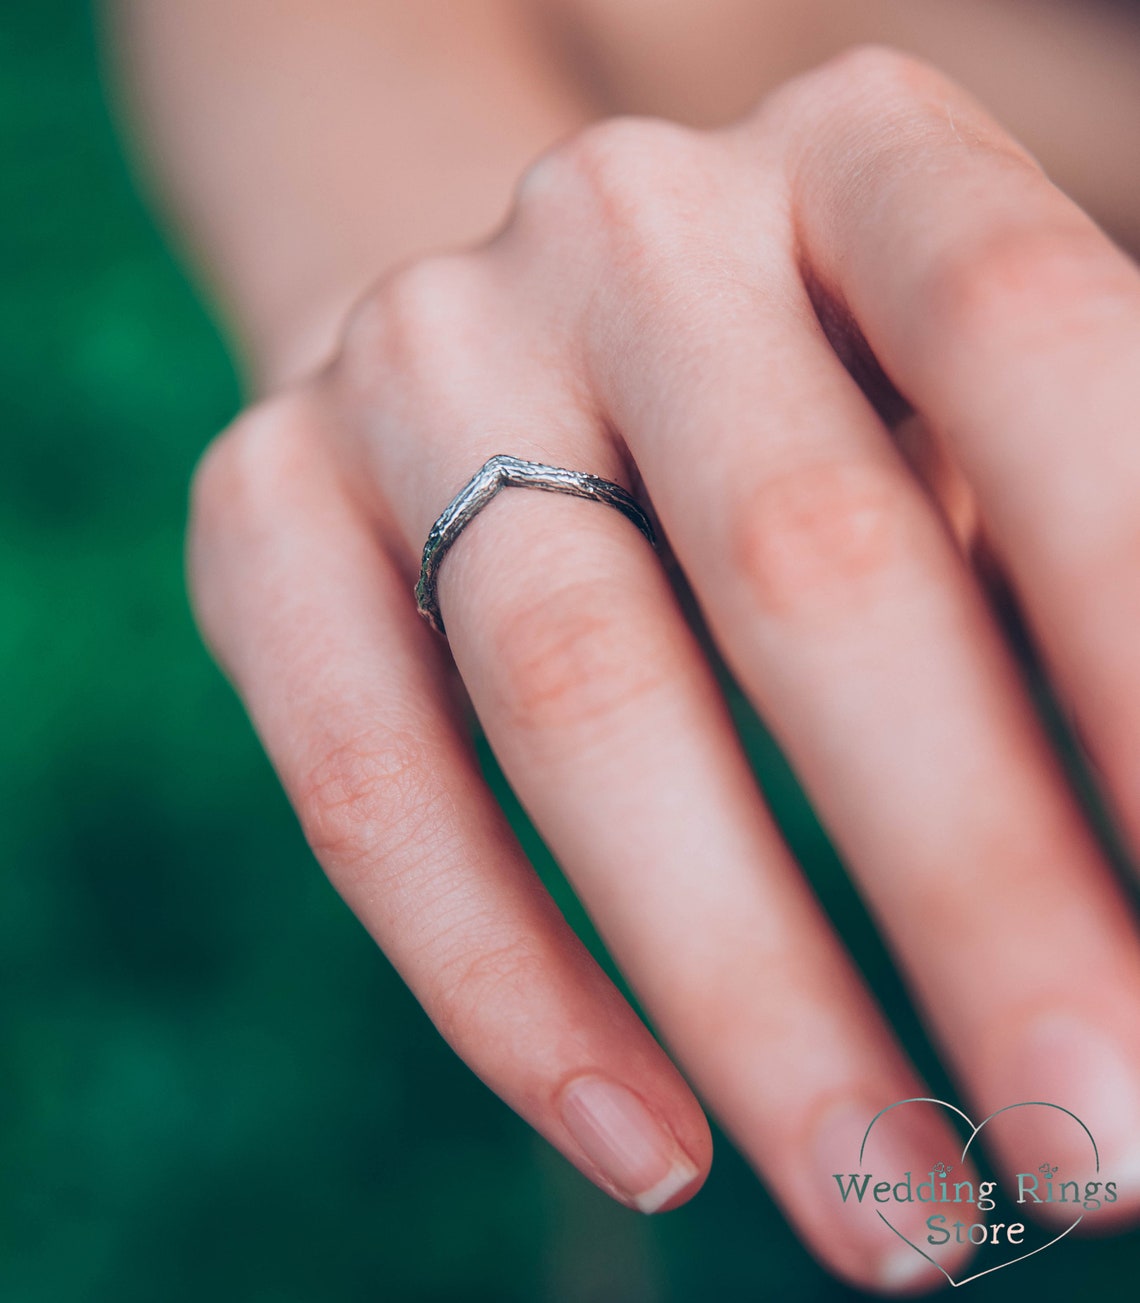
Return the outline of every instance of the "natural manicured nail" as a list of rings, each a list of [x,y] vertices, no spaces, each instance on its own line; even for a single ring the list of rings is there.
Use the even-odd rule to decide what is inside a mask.
[[[927,1288],[943,1281],[929,1262],[909,1247],[901,1246],[881,1260],[878,1275],[879,1287],[887,1293],[905,1292],[920,1284]]]
[[[882,1115],[866,1135],[879,1110],[873,1103],[842,1102],[821,1117],[815,1127],[814,1150],[818,1187],[836,1217],[832,1235],[842,1237],[851,1272],[889,1293],[906,1292],[920,1285],[931,1286],[941,1279],[936,1262],[953,1271],[971,1255],[971,1247],[952,1245],[935,1250],[926,1238],[930,1230],[925,1221],[936,1205],[919,1201],[878,1203],[872,1189],[885,1181],[893,1190],[910,1174],[911,1188],[918,1186],[940,1159],[957,1163],[960,1177],[974,1178],[972,1169],[958,1160],[961,1143],[935,1107],[926,1103],[905,1104]],[[865,1135],[867,1139],[861,1163],[859,1156]],[[837,1189],[836,1174],[843,1182]],[[928,1251],[934,1262],[922,1255]]]
[[[1101,1180],[1116,1182],[1120,1201],[1134,1208],[1140,1193],[1140,1072],[1131,1054],[1120,1041],[1099,1027],[1069,1012],[1050,1012],[1027,1026],[1019,1068],[1035,1098],[1072,1110],[1090,1130],[1099,1150]],[[1092,1149],[1081,1129],[1073,1125],[1057,1127],[1050,1160],[1072,1175],[1087,1168],[1092,1175]]]
[[[563,1092],[560,1111],[567,1129],[586,1156],[635,1207],[648,1214],[657,1211],[698,1176],[698,1169],[659,1120],[649,1110],[637,1094],[617,1083],[601,1077],[582,1077],[570,1083]]]

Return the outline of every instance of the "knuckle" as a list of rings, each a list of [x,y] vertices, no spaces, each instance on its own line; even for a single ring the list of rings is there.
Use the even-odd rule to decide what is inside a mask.
[[[933,87],[947,85],[941,74],[918,58],[885,44],[859,43],[848,47],[791,81],[788,89],[793,101],[815,118],[823,105],[845,106],[857,103],[871,103],[879,113],[901,102],[910,102],[929,95]]]
[[[477,255],[469,253],[442,253],[420,258],[397,269],[373,286],[352,309],[342,335],[337,365],[339,377],[354,390],[369,390],[379,382],[387,389],[395,382],[432,382],[458,346],[470,346],[485,315],[481,310],[480,264]]]
[[[974,236],[959,241],[933,259],[920,291],[931,322],[958,335],[1009,331],[1048,332],[1073,326],[1075,314],[1084,322],[1086,309],[1097,310],[1109,299],[1116,299],[1125,284],[1115,260],[1107,257],[1105,244],[1072,218],[1062,216],[1044,220],[1006,219],[988,223]]]
[[[640,177],[651,173],[663,178],[675,164],[679,155],[687,152],[698,137],[696,133],[682,125],[651,117],[617,116],[594,123],[577,134],[564,147],[566,162],[591,190],[601,195],[625,196]]]
[[[247,490],[245,482],[246,471],[240,423],[236,423],[211,441],[199,459],[191,477],[185,549],[186,575],[192,609],[201,634],[216,656],[221,656],[224,619],[222,615],[224,604],[216,577],[218,573],[217,557],[223,546],[223,530],[240,509],[240,502]]]
[[[191,539],[201,540],[205,535],[213,533],[220,521],[228,514],[227,508],[243,491],[243,458],[239,447],[242,428],[239,421],[211,440],[199,458],[191,475],[189,501],[189,530]]]
[[[734,569],[750,600],[766,614],[785,615],[819,609],[848,609],[852,600],[866,594],[878,577],[894,565],[904,546],[900,489],[885,472],[857,463],[798,466],[767,482],[743,499],[730,526],[729,552]]]
[[[309,766],[295,787],[294,803],[308,842],[321,864],[339,874],[359,878],[371,877],[382,870],[392,875],[402,866],[413,868],[425,852],[428,831],[439,835],[448,823],[449,802],[445,791],[431,780],[432,771],[422,743],[409,733],[370,730],[338,739]]]
[[[518,601],[499,621],[494,640],[501,681],[500,695],[504,717],[512,727],[536,732],[591,728],[623,707],[651,692],[661,681],[660,659],[635,654],[628,621],[635,604],[604,582],[568,584],[547,595],[541,603]]]
[[[189,517],[191,535],[197,537],[214,532],[223,521],[230,519],[248,496],[255,481],[251,473],[250,443],[255,440],[254,427],[244,415],[212,440],[201,455],[191,475]]]
[[[886,45],[870,43],[853,45],[789,81],[768,98],[778,109],[776,119],[790,125],[799,150],[806,150],[809,156],[848,153],[864,166],[902,149],[908,157],[927,140],[944,140],[951,111],[956,136],[959,122],[968,131],[971,146],[1036,169],[1032,157],[985,115],[959,85],[933,65],[916,56]]]
[[[947,86],[944,78],[923,61],[887,45],[866,43],[852,45],[798,74],[761,98],[748,120],[793,126],[793,131],[806,131],[813,136],[829,129],[829,123],[848,123],[853,112],[865,115],[868,107],[880,121],[901,104],[912,104],[918,98],[929,95],[933,86]]]
[[[886,44],[875,42],[861,42],[847,47],[818,66],[816,75],[842,89],[886,91],[892,93],[908,93],[930,78],[930,67],[913,56]]]
[[[249,409],[209,443],[195,466],[190,480],[186,541],[186,573],[195,614],[206,640],[218,650],[222,601],[219,578],[228,568],[219,562],[232,547],[265,535],[281,517],[289,483],[305,473],[304,461],[311,456],[308,424],[301,395],[283,394]]]
[[[207,445],[191,475],[189,520],[192,532],[209,532],[224,524],[255,519],[263,514],[277,499],[277,487],[281,476],[291,474],[298,460],[308,453],[308,422],[303,394],[285,393],[248,409]]]
[[[603,233],[646,236],[666,219],[671,205],[661,203],[661,198],[681,197],[699,159],[702,133],[682,125],[651,117],[616,116],[593,123],[541,156],[525,171],[516,192],[516,219],[518,223],[580,221],[584,215],[598,222]]]
[[[643,174],[649,167],[664,171],[675,159],[682,142],[688,143],[696,133],[677,124],[650,117],[618,116],[594,122],[548,150],[526,169],[519,184],[519,191],[525,198],[537,198],[546,193],[574,191],[605,196],[626,193],[633,174]]]
[[[834,194],[836,187],[859,202],[919,167],[932,174],[956,172],[988,155],[997,165],[1041,176],[1035,160],[977,105],[964,89],[937,68],[912,54],[879,44],[854,45],[795,78],[773,93],[767,112],[785,144],[785,161],[802,205],[816,180],[826,176]]]

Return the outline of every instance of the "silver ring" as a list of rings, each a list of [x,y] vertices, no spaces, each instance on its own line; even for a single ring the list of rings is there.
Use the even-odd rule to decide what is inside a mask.
[[[490,458],[450,502],[433,525],[424,547],[420,575],[415,591],[417,610],[438,633],[445,633],[437,596],[438,571],[444,557],[467,525],[504,487],[534,488],[596,501],[617,509],[637,527],[653,547],[657,547],[656,533],[648,515],[630,494],[618,484],[591,474],[519,459],[509,455],[499,454]]]

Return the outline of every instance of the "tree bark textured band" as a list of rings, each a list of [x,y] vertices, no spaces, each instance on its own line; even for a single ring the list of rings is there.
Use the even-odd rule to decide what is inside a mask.
[[[500,453],[490,458],[444,509],[429,533],[423,552],[420,577],[415,592],[418,610],[438,633],[446,633],[438,604],[437,585],[439,569],[443,559],[468,524],[503,489],[509,487],[530,488],[565,494],[598,502],[617,509],[633,523],[653,546],[657,546],[655,530],[647,514],[631,495],[618,484],[591,474],[523,460]]]

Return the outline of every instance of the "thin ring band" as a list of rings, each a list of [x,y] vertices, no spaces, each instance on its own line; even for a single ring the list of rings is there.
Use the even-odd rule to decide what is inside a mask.
[[[618,484],[591,474],[519,459],[509,455],[499,454],[490,458],[450,502],[433,525],[424,547],[420,577],[415,590],[417,609],[437,633],[445,633],[437,595],[438,572],[443,559],[463,530],[500,491],[507,487],[533,488],[596,501],[617,509],[638,528],[652,546],[657,547],[656,532],[647,514],[631,495]]]

